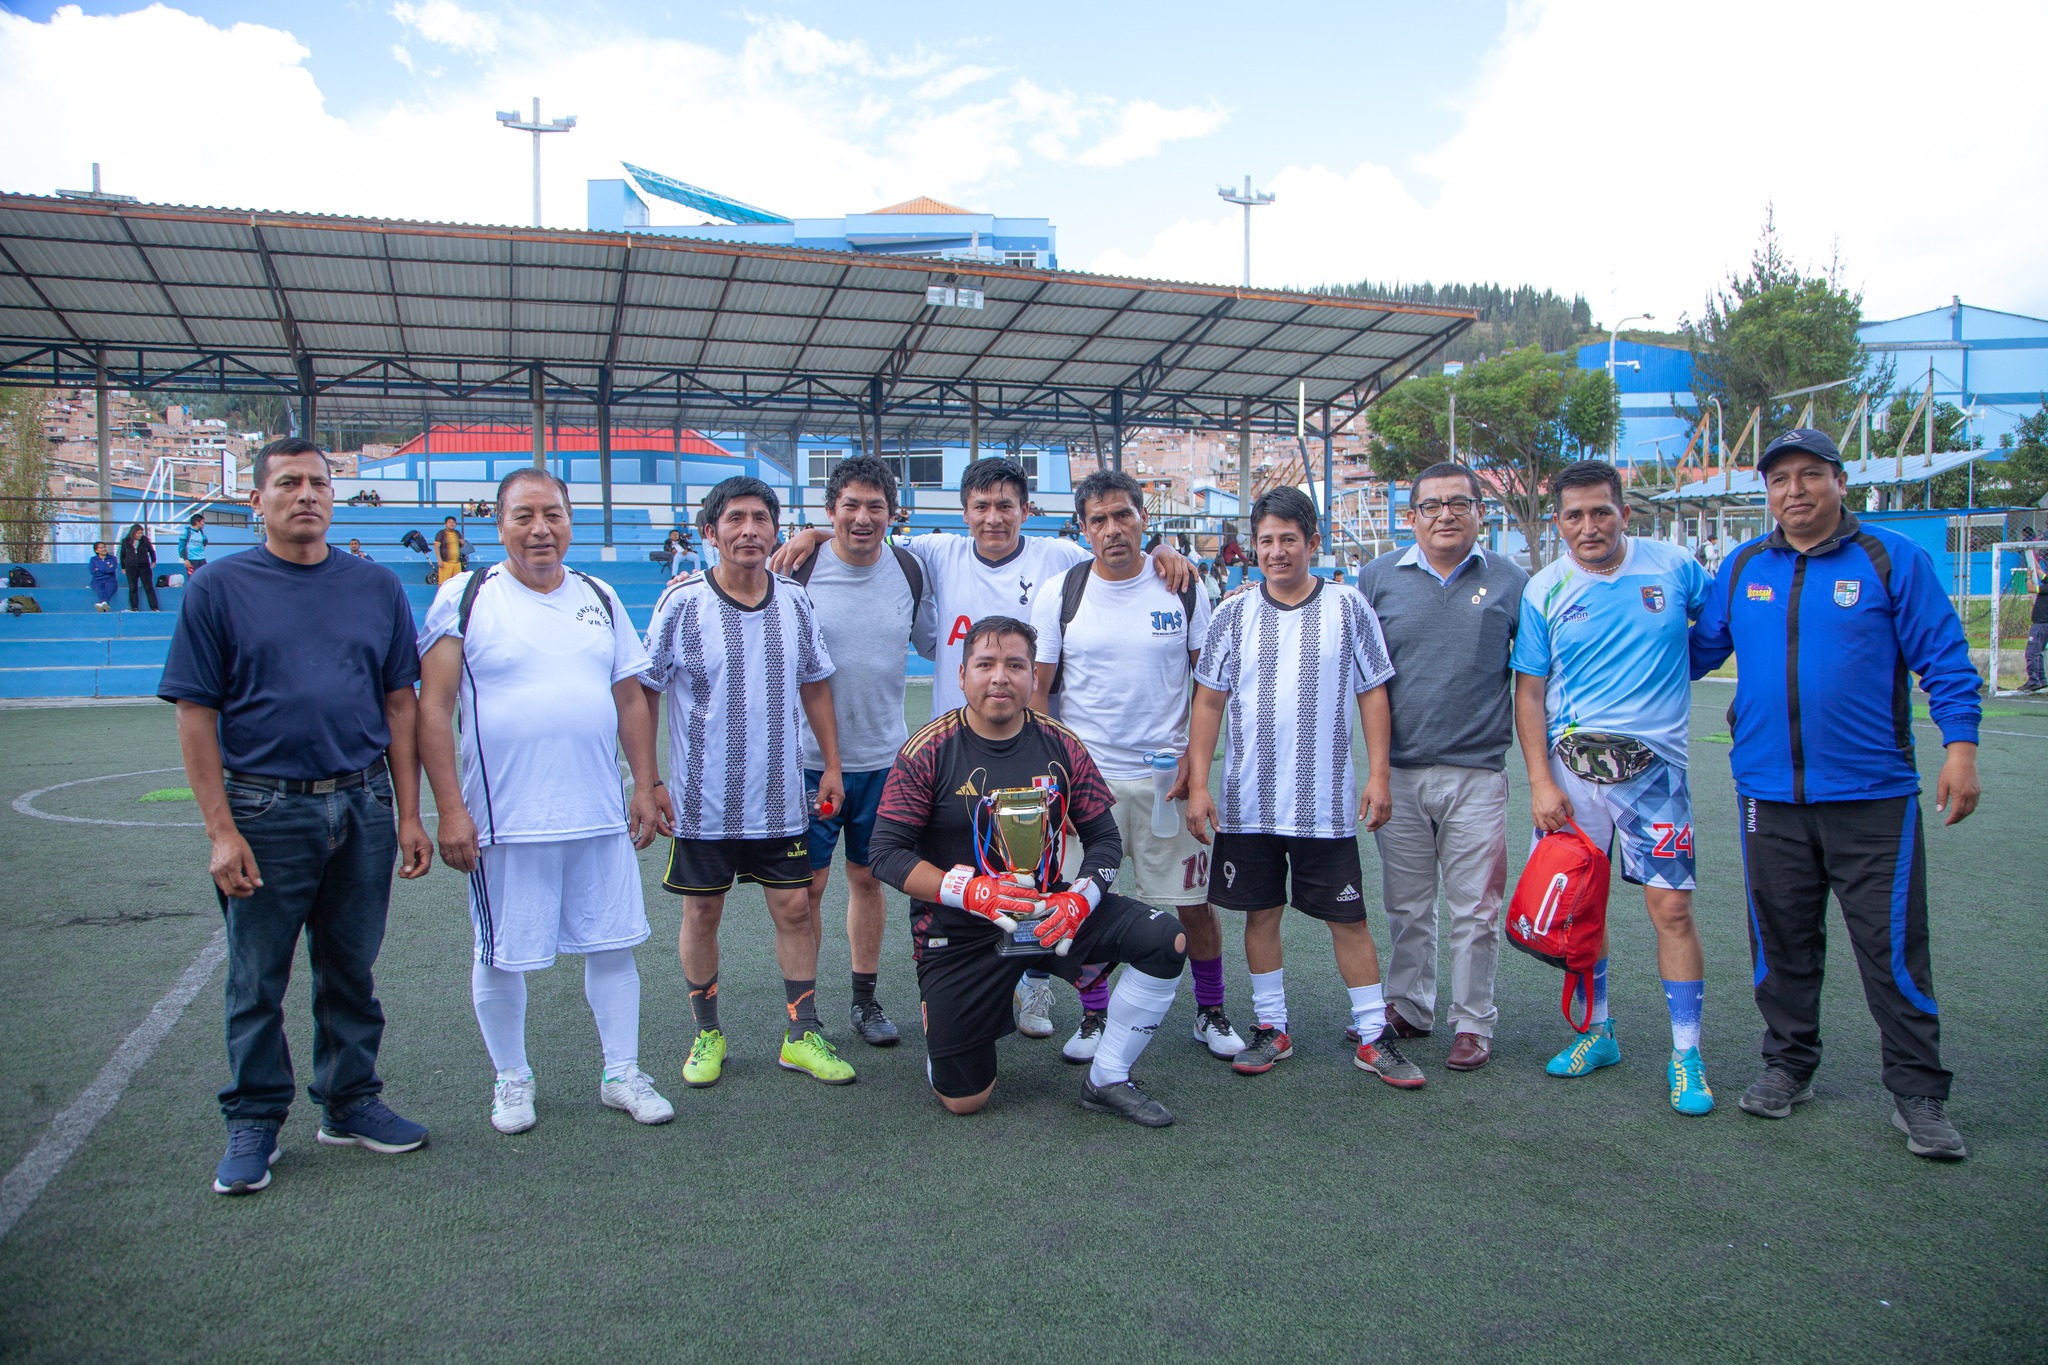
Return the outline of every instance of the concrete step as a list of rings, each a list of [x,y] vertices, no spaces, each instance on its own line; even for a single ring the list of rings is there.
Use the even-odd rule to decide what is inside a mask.
[[[0,668],[0,698],[43,698],[154,696],[163,670],[159,666]]]
[[[169,639],[178,617],[173,611],[133,612],[122,610],[105,613],[89,611],[46,612],[20,616],[0,615],[0,649],[11,643],[40,640],[90,639]]]

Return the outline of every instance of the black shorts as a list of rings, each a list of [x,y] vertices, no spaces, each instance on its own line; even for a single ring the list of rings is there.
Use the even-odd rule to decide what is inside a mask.
[[[1356,839],[1292,837],[1259,833],[1217,833],[1211,858],[1210,903],[1218,908],[1247,912],[1263,910],[1287,904],[1320,920],[1355,924],[1366,919],[1359,854]]]
[[[728,839],[710,840],[675,837],[663,884],[664,889],[674,894],[713,895],[728,891],[737,875],[739,880],[774,888],[809,886],[812,879],[806,834],[772,839]]]
[[[1110,892],[1086,920],[1067,955],[998,956],[996,932],[984,932],[922,941],[918,965],[921,1011],[934,1088],[948,1098],[965,1098],[985,1090],[996,1076],[996,1041],[1015,1030],[1012,996],[1023,968],[1039,969],[1082,987],[1092,983],[1122,962],[1155,976],[1177,978],[1185,960],[1183,928],[1174,914]]]

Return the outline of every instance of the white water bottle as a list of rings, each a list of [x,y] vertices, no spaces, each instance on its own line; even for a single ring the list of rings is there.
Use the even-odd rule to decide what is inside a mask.
[[[1168,797],[1175,783],[1179,760],[1177,755],[1170,751],[1152,751],[1145,755],[1152,777],[1154,803],[1152,812],[1151,827],[1153,836],[1164,839],[1173,837],[1180,826],[1179,804]]]

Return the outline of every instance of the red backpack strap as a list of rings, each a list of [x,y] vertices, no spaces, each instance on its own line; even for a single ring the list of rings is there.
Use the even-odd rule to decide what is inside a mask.
[[[1592,1005],[1592,983],[1588,974],[1567,972],[1564,979],[1561,1009],[1567,1021],[1576,1032],[1583,1034],[1590,1030]],[[1583,986],[1586,1000],[1585,1013],[1585,1022],[1581,1023],[1573,1018],[1572,1005],[1575,986]]]

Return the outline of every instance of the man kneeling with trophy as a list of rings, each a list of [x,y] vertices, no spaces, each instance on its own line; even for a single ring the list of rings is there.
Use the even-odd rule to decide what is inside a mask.
[[[1125,964],[1108,1006],[1107,1025],[1083,1086],[1082,1107],[1157,1128],[1173,1123],[1173,1114],[1130,1080],[1130,1069],[1174,1000],[1187,946],[1183,927],[1173,915],[1108,891],[1124,856],[1108,787],[1078,738],[1058,722],[1026,709],[1034,683],[1035,631],[1023,621],[994,615],[972,624],[964,644],[960,676],[967,705],[937,717],[905,743],[885,784],[870,852],[874,875],[910,896],[930,1083],[950,1113],[973,1114],[990,1099],[997,1071],[996,1041],[1014,1030],[1011,994],[1022,969],[1036,966],[1083,988]],[[1067,827],[1081,840],[1080,876],[1060,881]]]

